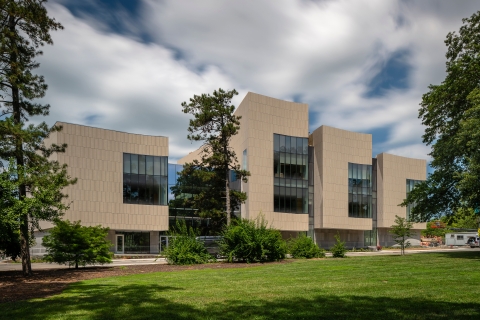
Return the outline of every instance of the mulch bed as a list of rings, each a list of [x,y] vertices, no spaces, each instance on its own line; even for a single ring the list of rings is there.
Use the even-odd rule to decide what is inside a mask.
[[[35,266],[33,263],[32,268],[34,269],[32,277],[23,277],[21,271],[0,271],[0,303],[13,302],[35,298],[42,298],[61,293],[67,286],[70,283],[91,279],[134,274],[158,272],[167,272],[189,270],[212,269],[241,268],[258,266],[262,264],[230,263],[212,263],[199,265],[181,266],[161,264],[147,265],[134,265],[123,267],[93,267],[81,268],[77,270],[73,269],[47,269],[35,270]],[[277,262],[272,262],[267,264],[281,264],[288,263],[288,260]]]

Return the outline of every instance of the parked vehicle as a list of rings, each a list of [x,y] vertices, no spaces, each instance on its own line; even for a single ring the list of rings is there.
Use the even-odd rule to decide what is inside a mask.
[[[448,246],[452,246],[450,245],[457,246],[461,246],[470,245],[467,243],[470,238],[478,238],[478,234],[474,232],[457,232],[455,233],[447,233],[445,236],[445,244]]]
[[[477,237],[470,237],[467,242],[467,246],[468,245],[472,248],[479,248],[480,246],[480,239],[477,235]]]

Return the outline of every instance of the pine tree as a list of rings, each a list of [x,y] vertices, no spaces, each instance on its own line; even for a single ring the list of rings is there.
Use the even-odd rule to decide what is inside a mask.
[[[190,99],[190,103],[182,102],[183,113],[193,114],[194,118],[190,120],[188,139],[194,141],[203,141],[201,161],[194,161],[193,165],[208,168],[210,173],[219,174],[225,186],[223,194],[217,194],[216,197],[225,197],[226,201],[224,207],[227,225],[230,225],[232,211],[231,210],[230,169],[234,172],[238,178],[246,182],[250,173],[245,170],[241,170],[237,160],[235,151],[231,148],[230,144],[232,137],[238,133],[240,128],[240,121],[241,117],[234,115],[235,106],[231,104],[231,99],[239,93],[235,90],[225,91],[221,89],[215,90],[212,95],[208,94],[196,95]]]
[[[49,156],[56,152],[64,152],[66,145],[53,145],[48,147],[43,144],[43,140],[53,132],[61,130],[58,126],[49,127],[45,122],[35,125],[25,125],[29,118],[36,116],[48,116],[50,106],[33,102],[33,100],[44,97],[47,87],[43,76],[34,74],[34,70],[39,67],[39,63],[34,58],[42,54],[41,47],[46,44],[53,44],[50,31],[63,29],[62,25],[48,16],[44,4],[47,0],[0,0],[0,99],[0,159],[14,159],[14,166],[10,170],[17,169],[18,185],[18,198],[21,202],[39,191],[34,188],[42,188],[42,182],[57,180],[55,182],[60,188],[74,182],[66,174],[66,168],[48,160]],[[58,201],[63,197],[57,188],[55,195],[55,199],[50,199],[44,203],[46,207],[38,212],[24,210],[18,213],[23,274],[27,276],[31,275],[31,267],[29,250],[30,232],[33,228],[38,227],[38,219],[45,219],[50,220],[55,216],[62,213],[65,208],[61,206],[47,213],[49,205],[59,205]],[[48,202],[54,200],[55,204]],[[21,178],[20,174],[26,175]]]

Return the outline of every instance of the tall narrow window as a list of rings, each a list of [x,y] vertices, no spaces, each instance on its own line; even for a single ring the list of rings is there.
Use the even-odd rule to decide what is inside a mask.
[[[273,199],[275,212],[298,213],[308,213],[309,194],[308,187],[308,138],[294,137],[274,134],[273,141],[274,141],[273,150],[274,154],[273,161],[274,189],[274,195]],[[247,154],[245,149],[244,154]]]
[[[419,180],[407,179],[406,182],[406,195],[408,198],[409,193],[413,190],[415,186],[424,181]],[[409,220],[410,220],[411,216],[411,211],[415,205],[416,204],[408,204],[406,208],[406,219]]]
[[[363,164],[348,163],[348,217],[368,218],[372,218],[372,166]]]
[[[247,154],[247,150],[246,148],[243,152],[242,161],[242,169],[244,170],[248,170],[248,161]]]

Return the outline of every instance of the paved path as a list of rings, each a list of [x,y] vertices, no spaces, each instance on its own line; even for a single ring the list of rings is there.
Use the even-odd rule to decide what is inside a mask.
[[[155,261],[154,257],[149,259],[121,259],[113,260],[112,264],[107,264],[103,265],[104,267],[119,266],[144,265],[159,264],[166,264],[166,260],[164,258],[160,258]],[[32,263],[32,270],[46,269],[67,268],[69,266],[55,264],[45,263]],[[17,270],[22,270],[22,266],[21,263],[10,263],[0,262],[0,271]],[[101,266],[100,264],[96,266]]]
[[[143,265],[158,264],[166,264],[166,261],[163,257],[156,260],[153,258],[146,258],[144,259],[115,259],[112,264],[103,265],[104,267],[117,266]],[[417,249],[419,250],[410,249],[406,250],[406,254],[429,253],[448,252],[469,251],[474,250],[480,252],[480,250],[467,247],[456,247],[452,249],[446,248]],[[347,255],[352,257],[357,256],[393,255],[400,255],[400,250],[384,250],[376,252],[348,252]],[[45,263],[32,263],[32,270],[61,268],[68,268],[68,266]],[[22,268],[21,263],[6,263],[0,261],[0,271],[17,270],[21,270]],[[332,255],[331,253],[327,253],[327,257]]]

